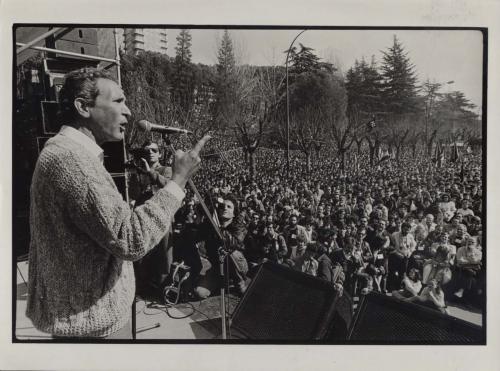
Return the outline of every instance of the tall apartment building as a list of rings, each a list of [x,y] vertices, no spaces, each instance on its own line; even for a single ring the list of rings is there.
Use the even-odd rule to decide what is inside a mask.
[[[152,51],[167,54],[167,29],[158,29],[136,28],[125,28],[123,34],[123,43],[124,49],[127,53],[136,54],[141,51]]]

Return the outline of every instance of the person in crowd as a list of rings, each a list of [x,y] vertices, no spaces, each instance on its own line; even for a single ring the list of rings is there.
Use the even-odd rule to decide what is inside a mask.
[[[247,260],[244,256],[244,241],[247,231],[245,226],[239,217],[237,200],[233,195],[229,194],[217,205],[217,219],[220,225],[220,230],[223,240],[218,235],[212,225],[207,221],[201,226],[197,237],[197,241],[204,241],[208,260],[211,266],[200,280],[195,290],[196,295],[202,299],[206,298],[220,288],[221,281],[219,278],[220,273],[221,259],[224,263],[225,272],[228,272],[227,280],[234,282],[239,294],[244,294],[248,284],[247,274],[249,269]]]
[[[439,207],[440,212],[444,215],[448,214],[446,213],[451,213],[451,215],[454,215],[456,211],[456,207],[454,202],[451,199],[449,194],[445,192],[441,195],[441,200],[438,205]]]
[[[452,273],[451,266],[449,262],[449,249],[443,245],[438,247],[434,256],[430,259],[426,260],[423,266],[422,273],[422,284],[427,285],[432,279],[437,279],[441,287],[448,284],[452,278]],[[438,277],[439,279],[435,278]]]
[[[401,226],[401,231],[393,233],[390,238],[392,250],[389,254],[388,259],[388,276],[389,284],[393,287],[399,287],[402,279],[407,270],[410,257],[416,248],[416,242],[412,234],[410,233],[411,225],[404,221]]]
[[[103,165],[103,143],[123,140],[131,113],[125,102],[126,98],[121,88],[106,71],[93,68],[85,68],[67,73],[59,95],[59,101],[63,125],[57,135],[48,140],[37,161],[31,184],[31,211],[30,218],[31,232],[28,291],[26,314],[38,330],[49,333],[56,338],[89,338],[132,339],[131,311],[135,293],[135,281],[132,262],[144,257],[169,231],[174,214],[180,207],[185,195],[183,188],[201,164],[199,154],[209,137],[204,137],[188,152],[176,151],[171,179],[144,204],[131,209],[118,190],[113,180]]]
[[[386,230],[386,221],[382,219],[376,221],[375,228],[367,233],[366,241],[368,242],[373,255],[372,259],[369,263],[366,269],[367,273],[371,275],[378,292],[386,292],[386,278],[388,267],[388,257],[387,250],[390,245],[390,237]]]
[[[469,296],[473,296],[475,290],[477,290],[477,277],[482,265],[482,251],[477,245],[476,238],[469,236],[465,237],[466,242],[464,246],[460,247],[457,252],[456,259],[456,283],[457,291],[453,294],[459,298],[464,297],[464,292]]]
[[[313,224],[312,218],[306,218],[305,223],[305,229],[306,239],[307,243],[311,243],[316,242],[317,238],[317,233],[315,229],[314,222]]]
[[[464,218],[472,216],[474,216],[474,211],[471,209],[470,208],[471,204],[469,199],[463,199],[461,203],[461,208],[457,210],[457,213],[461,214]]]
[[[344,285],[344,289],[347,289],[350,293],[354,288],[354,282],[353,277],[356,271],[359,267],[359,261],[354,257],[353,252],[355,242],[354,238],[350,237],[346,239],[344,244],[342,248],[337,250],[332,251],[331,256],[332,263],[337,266],[341,267],[345,277]]]
[[[464,224],[459,224],[456,229],[454,233],[450,234],[449,238],[450,242],[450,244],[455,246],[456,248],[457,249],[465,245],[467,241],[467,239],[470,235],[468,234],[466,225]]]
[[[402,281],[402,288],[399,290],[395,290],[392,292],[392,296],[402,300],[418,296],[422,288],[422,284],[419,270],[415,268],[409,269],[408,275],[405,275]]]
[[[365,240],[367,232],[365,227],[360,227],[356,233],[355,245],[353,251],[353,255],[357,262],[358,266],[357,270],[355,272],[357,283],[357,289],[360,289],[362,294],[367,294],[373,290],[373,280],[372,275],[365,270],[369,265],[369,264],[373,259],[373,255],[369,243]]]
[[[469,234],[470,235],[476,237],[480,232],[482,230],[481,219],[479,216],[474,216],[470,218],[470,222],[469,222],[467,231]]]
[[[318,245],[315,243],[308,243],[306,248],[304,252],[295,259],[294,265],[294,269],[308,274],[313,276],[317,275],[318,266],[319,262],[315,259],[318,254]]]
[[[307,234],[306,230],[304,226],[298,224],[298,216],[294,214],[289,217],[289,223],[283,230],[283,235],[285,239],[288,251],[288,258],[294,260],[297,255],[297,251],[299,244],[299,239],[304,242],[307,241]]]
[[[436,223],[434,223],[434,215],[430,214],[427,214],[424,221],[419,223],[416,228],[415,231],[415,238],[417,242],[417,244],[419,243],[423,243],[430,233],[435,230],[436,226]]]
[[[445,300],[445,295],[443,289],[442,289],[438,279],[432,279],[422,290],[419,295],[410,297],[403,300],[410,302],[416,302],[432,308],[437,310],[444,314],[448,314],[447,306]]]
[[[343,291],[343,284],[345,279],[345,275],[341,265],[333,263],[328,254],[328,248],[323,244],[318,244],[316,259],[318,263],[317,273],[317,277],[333,284],[336,290],[342,295]]]

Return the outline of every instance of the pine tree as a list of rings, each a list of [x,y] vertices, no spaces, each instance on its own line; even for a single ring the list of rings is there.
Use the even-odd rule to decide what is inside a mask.
[[[172,91],[173,101],[185,111],[189,111],[193,103],[194,85],[193,67],[191,63],[191,35],[189,30],[185,29],[181,29],[179,34],[176,38],[177,46],[175,47],[176,53],[174,60],[174,68],[175,72]]]
[[[395,114],[402,114],[416,111],[416,99],[417,92],[416,83],[417,79],[414,67],[405,51],[403,46],[399,41],[394,34],[393,46],[383,53],[382,75],[383,81],[383,98],[388,112]]]
[[[346,88],[348,96],[348,111],[357,110],[364,116],[370,117],[372,116],[381,110],[382,94],[381,77],[378,71],[375,59],[373,56],[370,64],[368,64],[363,57],[361,61],[356,60],[354,66],[349,69],[346,74]]]
[[[217,72],[221,78],[226,78],[230,77],[232,73],[234,73],[236,63],[234,54],[232,41],[229,34],[228,30],[225,30],[221,42],[218,52],[218,56]]]
[[[191,63],[191,59],[192,55],[190,50],[191,46],[191,42],[192,38],[189,29],[181,29],[179,35],[176,37],[177,45],[175,48],[176,53],[175,62],[178,64],[187,64]]]
[[[234,54],[232,41],[229,32],[225,30],[217,53],[218,61],[216,68],[217,72],[214,84],[214,89],[216,98],[216,102],[214,106],[214,116],[219,123],[219,125],[225,125],[223,115],[224,117],[224,111],[230,104],[235,93],[236,85],[236,81],[235,77],[236,71],[236,63]]]

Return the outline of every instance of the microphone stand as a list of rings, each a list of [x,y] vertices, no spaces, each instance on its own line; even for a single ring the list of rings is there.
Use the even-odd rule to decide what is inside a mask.
[[[219,260],[220,276],[220,307],[221,315],[222,339],[227,340],[226,323],[225,291],[224,284],[225,279],[224,270],[224,263],[229,252],[223,246],[218,249]],[[224,245],[225,241],[223,237],[218,224],[214,220],[209,210],[194,183],[191,179],[188,179],[188,183],[191,189],[199,200],[202,207],[215,232]],[[175,149],[173,146],[168,133],[163,133],[162,137],[166,145],[170,147],[173,156],[175,154]]]

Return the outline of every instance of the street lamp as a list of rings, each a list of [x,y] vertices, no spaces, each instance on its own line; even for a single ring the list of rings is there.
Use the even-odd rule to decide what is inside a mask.
[[[294,38],[288,49],[286,59],[285,65],[286,69],[286,107],[287,119],[286,123],[287,145],[286,153],[287,159],[287,178],[289,178],[290,160],[290,128],[289,97],[289,81],[288,66],[289,56],[293,45],[296,40],[300,35],[307,30],[303,30]]]

